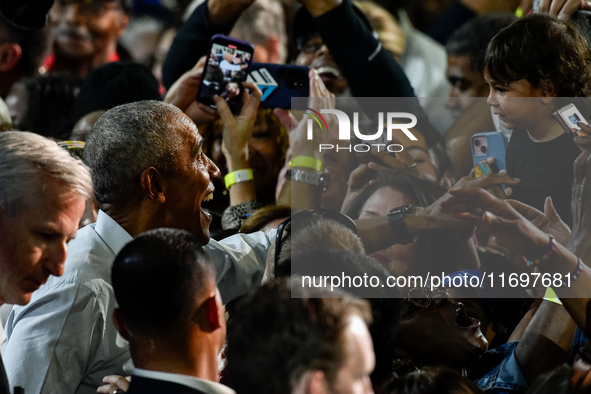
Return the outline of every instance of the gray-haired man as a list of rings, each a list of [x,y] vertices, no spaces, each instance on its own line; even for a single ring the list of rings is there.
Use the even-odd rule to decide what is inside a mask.
[[[85,206],[85,202],[92,192],[92,184],[89,171],[82,162],[73,158],[53,141],[33,133],[8,131],[0,133],[0,305],[4,303],[24,305],[30,301],[33,292],[46,282],[51,275],[58,276],[63,275],[66,256],[66,243],[75,236]],[[8,392],[4,368],[0,366],[0,393]]]

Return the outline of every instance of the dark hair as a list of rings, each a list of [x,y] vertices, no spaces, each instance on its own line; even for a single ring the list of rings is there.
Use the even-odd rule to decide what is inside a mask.
[[[184,117],[179,109],[172,105],[157,101],[141,101],[115,107],[104,113],[95,124],[88,135],[84,152],[84,161],[90,167],[97,201],[102,205],[111,203],[116,209],[128,204],[139,191],[141,172],[152,166],[165,173],[171,173],[175,167],[174,156],[182,144],[180,128],[185,127]]]
[[[43,59],[47,45],[47,35],[45,31],[41,29],[35,29],[29,30],[21,29],[13,25],[0,15],[0,44],[9,43],[16,43],[22,48],[22,54],[16,66],[16,67],[25,77],[33,76],[37,74]]]
[[[442,196],[447,191],[443,187],[431,181],[414,176],[408,171],[404,169],[396,169],[394,170],[382,170],[378,171],[378,175],[374,182],[357,195],[344,209],[343,213],[354,219],[358,219],[362,208],[366,202],[375,192],[384,187],[390,187],[398,190],[415,201],[418,206],[425,207],[430,205]]]
[[[429,206],[446,193],[446,189],[431,181],[415,176],[405,169],[395,169],[391,170],[380,170],[375,181],[361,192],[344,208],[343,213],[354,219],[358,219],[363,206],[370,197],[381,188],[390,187],[399,191],[413,200],[416,206],[425,207]],[[423,232],[418,238],[419,248],[418,262],[421,264],[413,267],[416,269],[428,268],[451,272],[461,270],[464,266],[462,261],[458,260],[455,252],[458,242],[453,233],[442,231]]]
[[[365,301],[353,298],[346,298],[344,293],[317,288],[303,288],[299,277],[290,279],[279,279],[269,282],[240,300],[230,315],[228,323],[228,341],[226,351],[227,364],[225,374],[229,386],[235,389],[238,394],[245,393],[271,394],[278,393],[290,393],[305,372],[316,370],[323,371],[329,383],[333,382],[337,373],[343,362],[344,349],[343,338],[348,316],[353,313],[359,314],[369,323],[370,317],[368,305]],[[292,298],[292,285],[297,294],[297,298]]]
[[[292,208],[286,205],[272,205],[270,206],[266,206],[255,211],[243,222],[240,228],[240,233],[251,233],[262,230],[266,226],[273,221],[282,218],[290,217],[292,213]]]
[[[517,20],[516,16],[512,13],[507,13],[495,12],[481,15],[464,24],[451,35],[446,44],[446,48],[448,55],[457,56],[469,56],[471,60],[471,66],[474,71],[483,72],[484,68],[484,59],[487,47],[492,38],[501,30]]]
[[[143,233],[124,247],[116,257],[112,267],[112,284],[117,302],[126,323],[132,331],[158,337],[170,336],[174,331],[183,332],[184,322],[192,318],[195,300],[203,295],[209,281],[215,281],[215,272],[205,253],[201,244],[187,231],[172,229],[157,229]]]
[[[501,31],[493,38],[488,47],[484,61],[484,66],[496,83],[503,84],[509,84],[524,78],[534,87],[539,88],[543,81],[547,79],[557,84],[557,97],[588,97],[591,93],[591,74],[589,69],[591,62],[591,51],[585,39],[578,29],[572,24],[547,15],[536,14],[521,19]]]
[[[74,119],[75,121],[92,112],[99,110],[108,110],[119,105],[145,100],[160,100],[159,83],[148,68],[142,64],[131,62],[112,62],[100,66],[92,70],[85,79],[75,104]]]
[[[386,387],[385,394],[469,394],[483,393],[472,381],[451,369],[443,367],[428,367],[417,372],[408,374],[402,377],[396,379]]]
[[[67,75],[51,75],[31,78],[18,83],[15,87],[22,86],[25,90],[27,94],[27,110],[24,119],[24,124],[19,125],[21,130],[27,130],[48,137],[52,137],[59,140],[67,139],[70,134],[74,124],[73,117],[74,103],[80,89],[82,83],[82,79]]]

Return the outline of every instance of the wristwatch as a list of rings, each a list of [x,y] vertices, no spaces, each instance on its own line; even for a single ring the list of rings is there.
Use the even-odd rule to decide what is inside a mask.
[[[311,172],[298,169],[291,168],[286,171],[286,179],[292,181],[302,182],[310,184],[317,187],[321,188],[322,192],[326,192],[330,184],[330,178],[329,174],[327,170],[320,172]]]
[[[403,245],[415,242],[418,238],[415,236],[411,236],[408,231],[406,224],[404,220],[406,214],[412,213],[412,205],[406,205],[404,206],[398,207],[391,210],[387,213],[387,217],[390,223],[390,225],[395,236],[396,244],[403,244]]]

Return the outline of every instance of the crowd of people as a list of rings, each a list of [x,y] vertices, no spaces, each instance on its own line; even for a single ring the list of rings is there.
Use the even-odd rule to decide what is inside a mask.
[[[0,0],[0,394],[100,393],[307,394],[356,394],[591,393],[591,144],[591,3],[578,0],[127,0]],[[263,102],[269,93],[247,76],[250,61],[303,67],[308,76],[309,97],[293,99],[291,108],[271,108]],[[217,34],[253,44],[253,54],[210,44]],[[378,112],[380,144],[369,144]],[[213,97],[214,106],[199,101],[200,89]],[[403,115],[414,121],[407,126],[390,124]]]

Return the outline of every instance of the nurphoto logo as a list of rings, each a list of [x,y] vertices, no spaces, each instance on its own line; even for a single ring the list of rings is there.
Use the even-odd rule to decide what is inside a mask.
[[[313,131],[314,121],[319,125],[321,132],[328,132],[328,126],[326,121],[322,114],[332,114],[336,116],[338,123],[338,139],[351,141],[351,128],[357,140],[366,141],[371,141],[375,143],[365,143],[344,145],[324,144],[319,144],[319,151],[336,149],[337,152],[341,150],[360,152],[369,152],[372,147],[390,152],[399,152],[403,150],[403,146],[396,143],[392,143],[394,130],[400,130],[411,140],[415,141],[418,139],[408,130],[416,126],[417,122],[416,116],[410,113],[404,112],[390,112],[386,113],[386,135],[384,140],[384,112],[378,113],[378,127],[376,132],[372,134],[363,134],[359,129],[359,112],[353,112],[353,127],[351,127],[351,122],[349,116],[345,112],[335,109],[321,109],[319,114],[319,112],[310,108],[305,108],[309,111],[304,112],[313,119],[308,119],[307,128],[307,136],[308,140],[313,140]],[[411,121],[407,123],[397,123],[402,119],[407,119]]]

